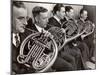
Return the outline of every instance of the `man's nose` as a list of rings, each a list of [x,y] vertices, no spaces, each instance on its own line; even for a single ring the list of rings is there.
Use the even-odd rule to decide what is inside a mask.
[[[28,24],[26,19],[24,22],[24,25],[27,25]]]
[[[64,13],[64,17],[66,15],[65,11]]]
[[[48,19],[46,21],[48,24]]]

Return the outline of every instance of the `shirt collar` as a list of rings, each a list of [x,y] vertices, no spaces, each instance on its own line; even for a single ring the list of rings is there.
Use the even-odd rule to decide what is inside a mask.
[[[68,22],[69,18],[66,16],[65,17],[65,18]]]
[[[44,29],[39,26],[35,24],[36,27],[39,32],[43,32],[41,31]]]
[[[85,22],[81,17],[80,20],[84,23]]]
[[[61,24],[60,19],[55,15],[54,14],[54,18]]]

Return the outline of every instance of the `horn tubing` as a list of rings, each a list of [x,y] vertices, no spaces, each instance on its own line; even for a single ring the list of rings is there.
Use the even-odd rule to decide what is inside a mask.
[[[35,44],[34,44],[28,54],[26,60],[28,62],[31,56],[34,51],[32,50],[36,48]]]

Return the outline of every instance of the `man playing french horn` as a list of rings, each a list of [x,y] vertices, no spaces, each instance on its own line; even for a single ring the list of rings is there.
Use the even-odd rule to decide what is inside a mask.
[[[53,36],[49,32],[44,29],[46,27],[48,20],[47,14],[48,10],[42,7],[37,6],[33,8],[33,12],[32,10],[34,21],[34,25],[33,22],[30,22],[31,23],[30,26],[28,22],[28,26],[27,23],[27,11],[23,3],[18,1],[13,1],[13,16],[14,14],[13,19],[13,31],[12,29],[13,34],[17,35],[18,36],[19,34],[19,37],[15,37],[15,39],[13,36],[12,49],[12,73],[13,75],[18,74],[32,73],[37,72],[43,72],[49,69],[50,67],[54,62],[57,56],[57,46],[55,42],[52,38]],[[20,41],[18,44],[17,40]]]
[[[95,62],[95,60],[94,60],[95,58],[93,57],[94,55],[93,55],[94,51],[93,50],[96,50],[94,49],[95,48],[94,45],[93,45],[94,43],[93,43],[93,40],[94,38],[93,37],[94,37],[94,35],[92,35],[94,31],[95,25],[90,20],[88,20],[88,11],[84,9],[82,9],[80,10],[80,16],[79,19],[77,20],[77,23],[78,23],[78,29],[80,29],[78,30],[79,31],[79,34],[83,29],[85,29],[85,31],[84,34],[81,35],[80,39],[77,40],[79,42],[80,41],[80,43],[82,44],[83,42],[84,46],[82,46],[80,45],[78,46],[81,49],[82,55],[83,56],[84,63],[86,67],[90,67],[88,66],[88,63],[93,64],[93,62]],[[82,52],[84,48],[84,52]],[[92,59],[91,59],[93,57],[93,61],[92,61]],[[89,47],[86,49],[86,47]],[[91,60],[92,62],[90,62]],[[84,46],[86,46],[84,47]]]
[[[26,71],[29,71],[27,67],[23,65],[18,63],[17,58],[17,57],[19,53],[20,45],[22,43],[22,39],[23,40],[26,38],[22,37],[22,35],[25,31],[24,27],[25,28],[27,24],[27,11],[23,3],[21,2],[19,2],[13,1],[12,5],[13,5],[12,11],[13,9],[13,15],[12,28],[13,28],[12,31],[12,37],[13,35],[12,40],[12,75],[14,75],[18,73],[26,73]]]
[[[73,64],[73,68],[74,66],[76,70],[84,68],[83,67],[81,57],[81,53],[79,47],[78,49],[75,43],[74,42],[74,38],[75,40],[78,36],[78,28],[76,20],[74,18],[74,9],[70,6],[65,6],[65,14],[66,14],[64,19],[63,20],[62,19],[63,23],[62,27],[65,29],[66,33],[66,40],[72,39],[69,41],[71,42],[66,43],[64,47],[64,52],[62,52],[62,56],[65,57],[66,55],[71,58],[74,58],[73,62],[75,63],[70,62]]]
[[[76,70],[76,67],[75,58],[68,53],[63,49],[60,49],[59,53],[58,51],[58,56],[53,66],[51,67],[57,70],[55,71],[64,71],[71,70],[69,71],[73,70]],[[65,15],[65,6],[64,8],[63,4],[56,4],[53,9],[53,12],[54,16],[50,18],[48,23],[50,23],[48,24],[52,26],[51,31],[52,34],[57,34],[60,32],[56,33],[57,29],[53,30],[53,27],[57,27],[59,31],[61,28],[61,30],[65,30],[62,28],[63,22],[62,24],[62,19],[64,19]],[[66,39],[66,36],[63,35],[62,37],[63,39],[65,37]],[[59,36],[54,36],[59,39],[60,39]],[[65,39],[64,40],[63,44],[65,41]],[[63,45],[62,43],[61,47]],[[49,30],[50,32],[50,29]]]

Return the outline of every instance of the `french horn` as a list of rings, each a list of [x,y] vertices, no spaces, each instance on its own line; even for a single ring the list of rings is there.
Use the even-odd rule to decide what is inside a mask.
[[[44,36],[44,33],[34,32],[36,33],[33,33],[26,37],[25,39],[22,43],[20,47],[20,51],[18,57],[17,56],[17,61],[21,64],[23,64],[28,67],[31,68],[32,68],[36,71],[34,72],[44,72],[46,71],[52,66],[56,59],[58,53],[58,49],[56,43],[52,37],[50,37]]]
[[[66,32],[66,38],[71,38],[71,37],[76,35],[78,32],[78,25],[76,21],[77,20],[72,19],[64,22],[63,21],[62,28],[64,28]]]
[[[84,37],[88,36],[94,32],[95,26],[91,21],[87,20],[86,22],[85,20],[84,26],[85,24],[85,29],[86,31],[84,33]]]
[[[66,38],[66,33],[64,32],[63,31],[61,28],[57,27],[52,27],[49,29],[48,30],[54,37],[53,38],[56,42],[58,49],[60,49],[64,43]]]
[[[48,29],[49,32],[53,35],[58,47],[59,52],[65,45],[67,43],[75,39],[80,36],[85,32],[86,32],[86,29],[82,30],[82,31],[80,34],[78,31],[78,27],[76,26],[78,26],[77,22],[73,20],[68,20],[70,21],[66,21],[62,24],[62,28],[56,27],[54,26]],[[52,25],[51,24],[51,26],[52,26]]]

